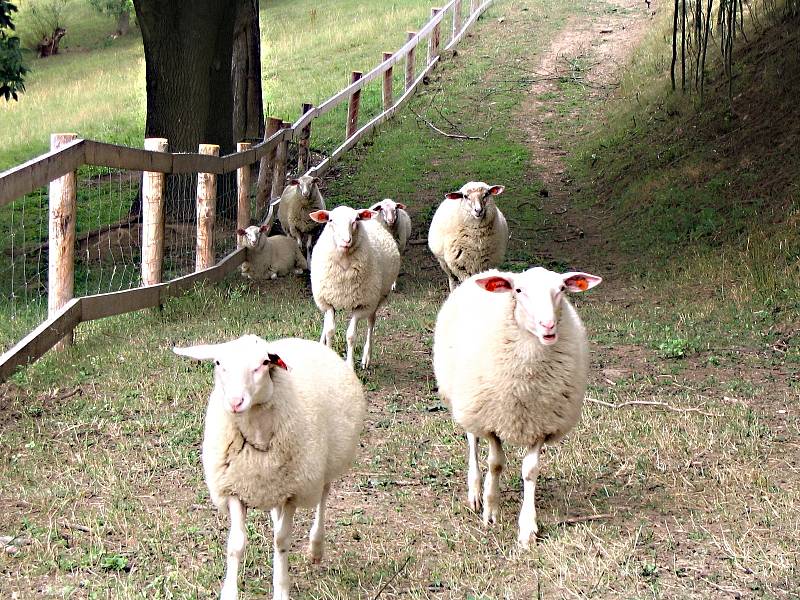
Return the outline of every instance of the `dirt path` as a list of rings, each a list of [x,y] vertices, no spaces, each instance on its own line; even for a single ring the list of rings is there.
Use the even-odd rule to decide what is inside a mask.
[[[585,123],[592,123],[592,119],[581,113],[588,105],[595,114],[613,94],[631,54],[644,35],[653,15],[640,0],[611,0],[601,17],[585,12],[570,18],[542,56],[532,75],[533,83],[527,96],[514,116],[532,152],[533,163],[546,185],[546,192],[541,199],[541,209],[546,216],[547,234],[537,239],[539,252],[550,254],[555,261],[585,269],[595,269],[606,272],[614,270],[614,257],[603,252],[603,264],[598,264],[599,250],[605,245],[600,233],[597,217],[575,209],[572,196],[575,190],[572,180],[567,176],[564,161],[568,148],[586,134]],[[571,101],[570,87],[578,87],[580,93],[588,95],[579,103]]]

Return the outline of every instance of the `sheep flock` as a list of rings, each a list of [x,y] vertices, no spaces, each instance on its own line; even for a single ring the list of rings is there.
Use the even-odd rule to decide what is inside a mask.
[[[356,337],[359,321],[368,321],[360,365],[362,370],[371,368],[376,323],[380,308],[391,301],[413,228],[405,204],[389,199],[364,203],[371,208],[326,207],[317,178],[306,175],[290,181],[277,203],[280,222],[286,235],[271,235],[272,209],[265,222],[237,231],[248,255],[242,273],[245,277],[269,280],[310,269],[311,297],[323,316],[320,341],[289,339],[266,340],[251,334],[226,342],[173,348],[177,355],[214,363],[214,382],[207,404],[201,463],[212,502],[230,521],[222,599],[238,598],[238,573],[247,540],[245,518],[249,508],[270,511],[273,525],[273,599],[287,599],[290,591],[288,552],[296,508],[308,507],[316,510],[309,537],[308,559],[316,564],[323,556],[326,500],[332,485],[350,468],[356,455],[366,407],[365,392],[355,368]],[[560,441],[579,421],[588,378],[589,358],[587,332],[567,296],[589,290],[601,282],[601,277],[580,271],[558,273],[537,266],[518,273],[501,270],[510,234],[508,224],[495,199],[506,190],[504,186],[472,181],[445,195],[433,216],[426,241],[447,279],[449,292],[438,313],[433,335],[432,360],[439,396],[467,437],[466,503],[489,527],[500,519],[500,478],[506,463],[503,444],[523,447],[521,507],[518,516],[518,545],[524,549],[535,543],[538,531],[535,498],[542,448]],[[335,313],[349,315],[344,359],[335,352]],[[489,445],[485,480],[478,455],[481,439]]]

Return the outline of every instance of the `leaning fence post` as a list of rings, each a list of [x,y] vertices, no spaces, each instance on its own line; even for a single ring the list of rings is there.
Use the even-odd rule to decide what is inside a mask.
[[[146,286],[160,283],[162,279],[162,271],[164,248],[164,200],[165,174],[160,172],[144,172],[142,178],[142,255],[141,268],[142,284]],[[156,152],[168,152],[168,140],[163,138],[147,138],[144,142],[144,150]]]
[[[307,125],[303,127],[300,133],[298,143],[298,175],[304,174],[310,166],[309,162],[310,154],[310,144],[311,120]],[[313,107],[313,105],[309,103],[303,103],[301,116],[309,112]]]
[[[242,229],[246,229],[250,223],[250,195],[251,173],[251,164],[249,163],[237,169],[237,230]],[[239,142],[237,145],[237,153],[245,152],[251,149],[252,144],[248,142]],[[237,236],[237,248],[243,247],[243,236]]]
[[[405,88],[407,90],[411,88],[415,79],[415,50],[416,46],[413,46],[408,52],[406,56]],[[411,41],[416,36],[416,32],[407,32],[407,41]]]
[[[385,111],[392,107],[393,103],[393,67],[390,65],[383,75],[383,85],[382,90],[383,110]],[[388,52],[383,52],[383,60],[384,62],[392,57],[394,53]]]
[[[348,105],[348,110],[345,140],[349,139],[358,130],[358,116],[361,91],[357,90],[351,94]],[[361,78],[363,74],[362,72],[355,71],[351,73],[351,84],[356,82]]]
[[[197,229],[196,252],[196,271],[212,267],[215,259],[214,246],[214,228],[216,217],[217,178],[215,173],[198,173],[197,194]],[[219,156],[219,146],[212,144],[199,144],[199,154]]]
[[[273,166],[273,173],[271,193],[271,198],[276,198],[280,197],[286,184],[286,178],[288,151],[288,140],[283,138],[276,148],[275,158]],[[290,127],[291,123],[281,122],[280,128],[283,129]]]
[[[461,13],[461,0],[454,0],[453,5],[452,36],[451,41],[456,39],[461,29],[462,18]]]
[[[276,154],[276,150],[274,149],[260,159],[259,171],[256,194],[256,208],[259,215],[264,215],[270,200],[270,195],[272,191],[273,169]],[[266,124],[264,140],[268,139],[281,129],[282,122],[280,118],[269,117]]]
[[[48,290],[48,313],[51,318],[65,304],[74,297],[74,263],[75,257],[77,176],[75,170],[51,182],[49,186],[49,241]],[[77,134],[71,133],[51,134],[51,151],[56,150],[77,139]],[[73,333],[69,332],[54,348],[62,349],[73,342]]]
[[[440,30],[441,21],[434,26],[434,28],[429,38],[428,46],[427,65],[430,65],[436,58],[439,52]],[[439,8],[431,8],[431,18],[434,18],[442,10]]]

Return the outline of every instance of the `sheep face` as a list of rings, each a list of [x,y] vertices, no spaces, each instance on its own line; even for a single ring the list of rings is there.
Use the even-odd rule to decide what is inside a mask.
[[[311,219],[318,223],[326,223],[326,229],[330,228],[335,246],[343,254],[358,246],[360,229],[359,225],[360,221],[373,218],[376,213],[369,209],[361,209],[357,210],[346,206],[339,206],[331,211],[321,210],[310,213]]]
[[[245,229],[238,229],[237,234],[243,237],[243,246],[250,248],[254,248],[257,246],[262,234],[266,234],[268,228],[265,224],[261,226],[250,226]]]
[[[469,182],[463,186],[459,191],[448,193],[445,197],[452,200],[460,200],[462,208],[472,217],[481,220],[486,212],[486,207],[487,203],[491,197],[501,194],[504,190],[504,186],[500,185],[494,185],[490,186],[483,182]]]
[[[397,218],[397,209],[405,209],[406,207],[404,204],[395,202],[392,200],[387,198],[376,204],[371,207],[370,210],[380,212],[384,221],[389,225],[393,226]]]
[[[269,352],[267,342],[255,335],[248,335],[226,343],[172,348],[176,354],[199,360],[213,361],[215,365],[215,391],[225,410],[230,413],[243,413],[255,405],[268,402],[273,394],[272,374],[275,368],[287,369],[286,365],[278,355]]]
[[[290,185],[294,185],[298,186],[300,192],[303,197],[307,199],[309,198],[313,190],[315,184],[319,183],[319,178],[307,175],[304,175],[290,181]]]
[[[496,293],[511,293],[515,299],[514,315],[519,327],[534,336],[545,346],[555,344],[558,340],[557,329],[565,292],[581,292],[596,286],[602,281],[600,277],[581,272],[556,273],[540,267],[536,267],[519,274],[502,273],[478,279],[474,282],[486,291]]]

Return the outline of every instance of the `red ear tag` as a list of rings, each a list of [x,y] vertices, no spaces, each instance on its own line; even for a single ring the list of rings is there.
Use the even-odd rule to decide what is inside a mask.
[[[373,214],[374,213],[370,210],[363,210],[358,213],[359,218],[363,220],[368,220],[372,218]]]
[[[586,278],[580,277],[572,280],[571,283],[577,287],[582,291],[584,291],[588,289],[588,282]]]
[[[476,283],[486,291],[493,292],[512,289],[511,284],[504,278],[495,276],[476,280]]]
[[[277,354],[269,353],[268,358],[270,363],[285,370],[289,370],[286,364]]]

